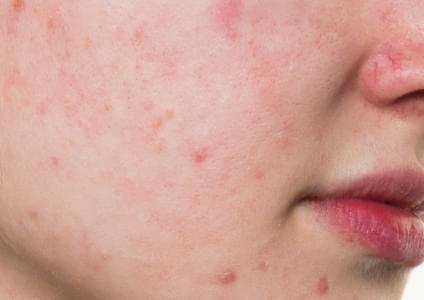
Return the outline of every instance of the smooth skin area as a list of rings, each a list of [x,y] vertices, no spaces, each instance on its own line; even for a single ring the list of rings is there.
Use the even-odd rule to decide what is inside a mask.
[[[399,300],[410,268],[393,262],[381,260],[331,235],[315,223],[311,207],[300,199],[316,186],[331,186],[344,179],[379,170],[406,167],[423,169],[424,133],[424,101],[419,91],[424,87],[424,2],[415,0],[260,0],[125,0],[115,1],[93,0],[56,1],[50,0],[0,0],[0,255],[0,299],[203,300],[260,300],[340,299]]]

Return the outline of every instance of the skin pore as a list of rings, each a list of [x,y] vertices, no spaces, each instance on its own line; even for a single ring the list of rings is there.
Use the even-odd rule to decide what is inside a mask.
[[[331,186],[339,180],[391,167],[413,166],[422,169],[424,144],[423,102],[417,97],[402,97],[423,88],[424,5],[423,1],[346,0],[156,0],[86,1],[8,0],[0,3],[0,71],[0,299],[100,299],[104,300],[267,299],[272,300],[295,299],[399,299],[411,267],[373,256],[334,237],[315,223],[310,206],[301,199],[316,187]]]

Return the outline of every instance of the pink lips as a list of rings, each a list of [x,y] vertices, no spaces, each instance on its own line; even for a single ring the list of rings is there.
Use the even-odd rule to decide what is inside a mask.
[[[412,170],[401,170],[393,172],[386,172],[367,176],[329,192],[320,192],[308,198],[313,202],[318,221],[327,225],[329,230],[349,242],[365,250],[370,254],[410,266],[415,266],[424,261],[424,228],[422,220],[417,216],[423,212],[424,186],[424,177],[422,173]]]

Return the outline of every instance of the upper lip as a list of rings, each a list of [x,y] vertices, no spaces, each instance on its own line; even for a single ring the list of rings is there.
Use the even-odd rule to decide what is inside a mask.
[[[381,172],[366,175],[353,180],[349,180],[338,185],[339,187],[330,191],[322,191],[312,195],[309,199],[348,198],[355,198],[380,202],[412,212],[418,216],[424,217],[424,173],[413,169],[398,169],[394,170]]]

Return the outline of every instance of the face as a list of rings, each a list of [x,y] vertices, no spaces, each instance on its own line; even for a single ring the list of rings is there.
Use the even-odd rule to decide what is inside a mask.
[[[370,174],[381,174],[381,186],[392,186],[403,180],[404,188],[421,171],[424,140],[423,105],[419,90],[424,87],[423,32],[424,5],[421,1],[217,0],[150,1],[136,0],[114,1],[35,1],[13,0],[0,3],[1,32],[0,59],[0,192],[0,265],[5,281],[18,278],[16,285],[0,286],[2,294],[50,295],[51,299],[318,299],[399,299],[409,269],[421,262],[423,241],[419,222],[396,207],[396,212],[377,206],[374,219],[365,216],[370,207],[346,202],[332,209],[310,200],[314,194],[332,192]],[[382,224],[374,235],[382,235],[393,220],[415,230],[411,234],[410,255],[386,239],[372,240],[360,226],[362,218]],[[358,215],[353,226],[344,223],[352,210]],[[362,190],[374,189],[362,183]],[[403,179],[396,177],[401,168]]]

